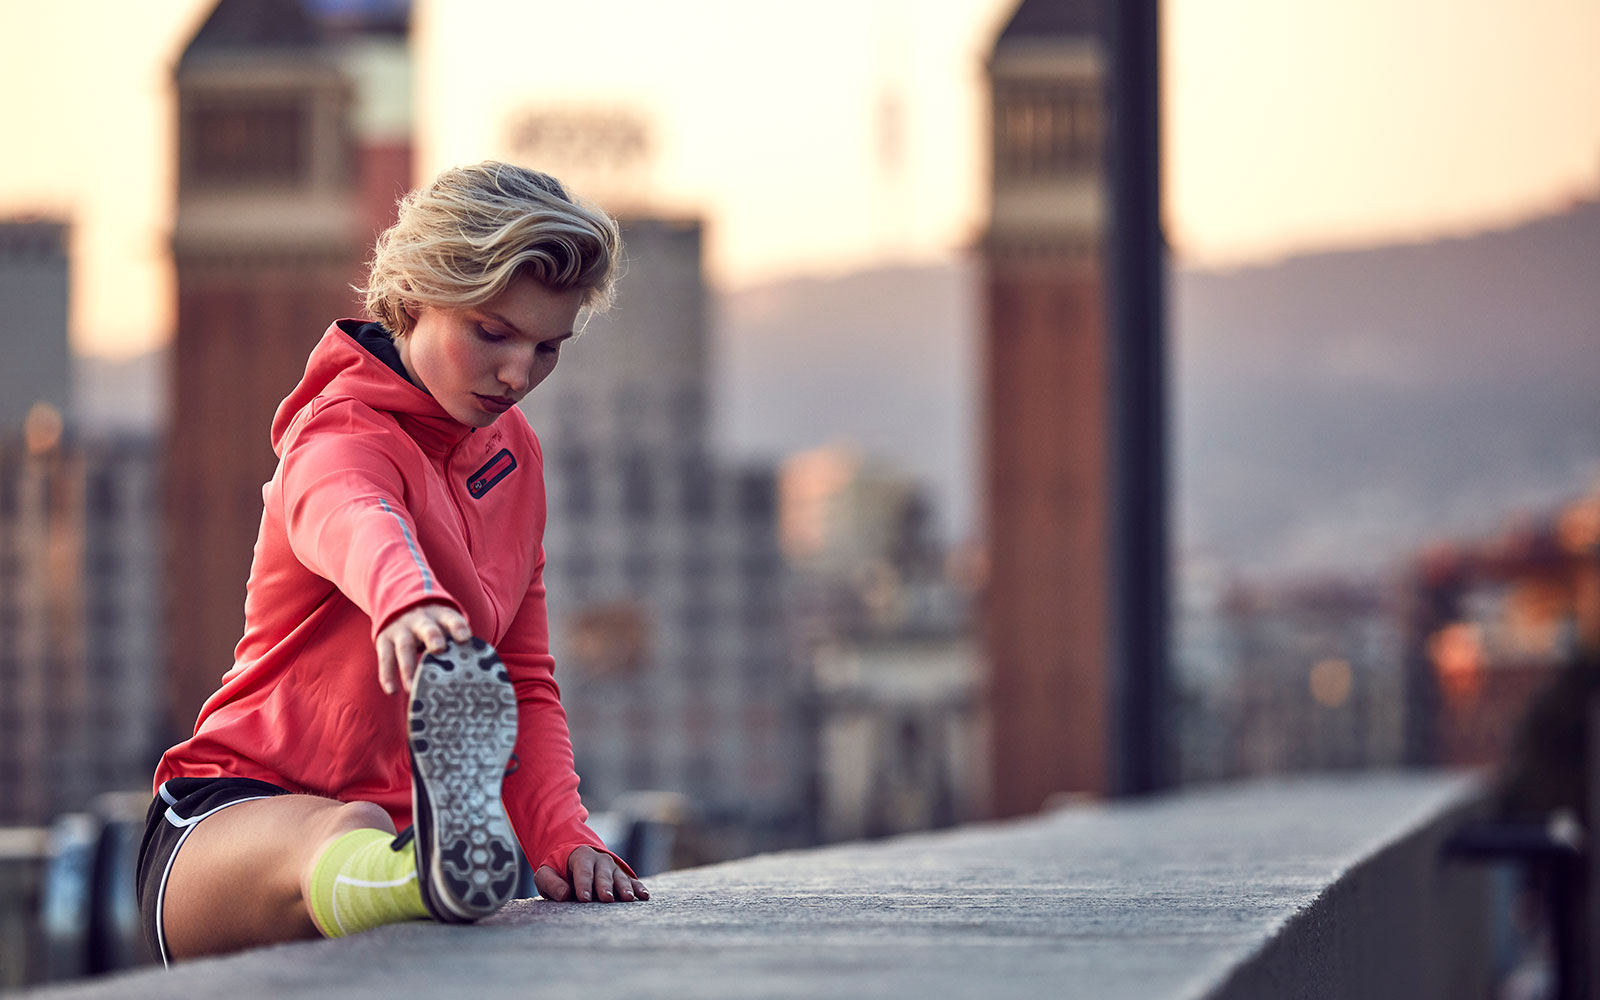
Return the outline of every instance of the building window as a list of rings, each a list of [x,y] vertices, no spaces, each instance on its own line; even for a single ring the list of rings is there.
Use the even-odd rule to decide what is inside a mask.
[[[115,519],[119,511],[118,485],[112,471],[101,469],[91,473],[88,485],[88,501],[91,517],[97,520],[109,521]]]
[[[682,573],[687,583],[703,587],[712,577],[714,572],[713,560],[709,554],[700,550],[690,550],[683,555],[682,562]]]
[[[102,633],[109,633],[117,630],[123,625],[123,616],[120,609],[112,603],[96,604],[90,611],[90,624],[92,628]]]
[[[1051,138],[1051,166],[1057,171],[1082,171],[1099,168],[1101,155],[1100,114],[1099,102],[1091,92],[1079,90],[1060,95],[1056,98],[1060,109]]]
[[[566,554],[563,560],[563,571],[570,581],[576,584],[587,583],[597,570],[597,562],[593,553],[585,549],[578,549]]]
[[[779,569],[779,564],[775,553],[768,551],[748,551],[741,554],[739,562],[742,573],[746,577],[745,586],[751,589],[760,587],[777,576]]]
[[[1027,178],[1097,170],[1100,166],[1102,139],[1101,101],[1095,89],[1088,87],[1008,88],[996,93],[995,169],[998,176],[1008,178]]]
[[[683,440],[690,441],[701,439],[704,422],[704,405],[702,391],[696,387],[683,387],[675,393],[672,400],[673,412],[672,419],[677,432]]]
[[[571,514],[587,514],[592,512],[595,506],[592,466],[586,454],[579,449],[564,449],[557,465],[560,488],[566,511]]]
[[[718,664],[715,652],[710,649],[704,632],[700,632],[681,662],[681,673],[684,680],[691,683],[708,682],[716,675]]]
[[[695,640],[703,641],[714,624],[716,618],[712,605],[706,600],[693,600],[685,603],[682,609],[682,621],[686,629],[690,631]]]
[[[761,472],[747,472],[740,475],[738,486],[739,511],[742,517],[748,520],[770,523],[776,517],[776,508],[777,500],[775,479],[772,475]]]
[[[741,614],[745,627],[752,632],[760,633],[770,627],[775,619],[771,602],[764,593],[758,590],[752,590],[748,594],[741,608]]]
[[[642,453],[634,452],[624,456],[622,467],[623,479],[623,513],[631,519],[646,520],[651,517],[654,507],[654,491],[648,459]]]
[[[86,557],[86,563],[91,574],[101,577],[110,577],[118,574],[123,571],[124,563],[121,553],[114,546],[102,544],[92,547]]]
[[[18,500],[17,481],[21,471],[18,464],[7,461],[0,461],[0,517],[8,519],[16,516],[18,509]]]
[[[654,759],[643,746],[636,745],[630,749],[624,769],[627,786],[631,789],[646,789],[654,787],[660,783],[656,780]]]
[[[624,571],[630,588],[636,594],[642,594],[648,590],[655,574],[656,560],[652,552],[635,550],[624,556]]]
[[[683,513],[691,522],[702,523],[710,519],[715,507],[715,482],[712,469],[704,457],[696,455],[685,458],[679,465],[679,475]]]
[[[232,103],[202,103],[189,109],[182,148],[187,152],[190,179],[204,185],[296,184],[308,174],[307,112],[300,102],[282,98]]]
[[[686,771],[687,782],[691,788],[697,790],[706,788],[712,785],[715,777],[715,769],[711,758],[704,754],[696,753],[689,758]]]

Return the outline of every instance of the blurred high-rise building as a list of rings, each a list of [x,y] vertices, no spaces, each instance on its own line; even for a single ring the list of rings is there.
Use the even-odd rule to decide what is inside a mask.
[[[969,612],[969,591],[959,578],[959,560],[946,555],[930,536],[931,510],[921,483],[888,461],[864,455],[851,446],[831,445],[795,454],[783,463],[780,479],[780,526],[791,573],[789,611],[792,633],[811,688],[817,751],[817,823],[823,840],[844,840],[946,826],[986,814],[989,778],[980,681]]]
[[[0,645],[0,784],[7,792],[0,804],[0,823],[45,823],[60,812],[82,808],[99,792],[147,787],[158,747],[162,694],[159,684],[159,497],[155,443],[147,438],[81,440],[35,422],[28,433],[0,439]]]
[[[700,857],[711,858],[796,843],[809,837],[809,748],[803,705],[784,635],[782,611],[783,563],[778,543],[776,476],[771,468],[730,468],[712,455],[706,419],[710,372],[701,226],[698,221],[636,218],[622,223],[629,264],[615,305],[565,348],[558,372],[523,403],[542,441],[549,495],[545,571],[553,648],[586,801],[601,808],[625,790],[664,790],[688,796],[704,836]]]
[[[1102,5],[1088,0],[1023,0],[995,43],[988,67],[992,90],[993,178],[991,221],[984,243],[987,307],[983,420],[985,527],[990,567],[983,605],[983,629],[993,720],[994,806],[1001,815],[1031,812],[1055,791],[1107,791],[1110,779],[1109,434],[1109,349],[1103,273],[1107,198],[1102,153],[1106,59]]]
[[[67,332],[69,295],[68,241],[71,228],[63,221],[43,219],[0,220],[0,344],[4,364],[0,366],[0,429],[13,432],[20,429],[31,409],[40,404],[64,415],[69,405],[70,353]]]
[[[361,312],[354,291],[375,234],[392,220],[395,201],[411,184],[411,94],[407,3],[276,0],[221,0],[186,47],[176,69],[178,192],[173,244],[178,286],[177,328],[172,351],[174,393],[167,475],[170,690],[174,733],[185,730],[228,666],[243,625],[244,588],[260,514],[261,488],[275,468],[268,435],[275,408],[299,379],[309,352],[332,320]]]
[[[161,693],[156,667],[160,609],[157,588],[159,540],[155,448],[148,436],[114,435],[86,439],[74,428],[68,403],[69,372],[67,226],[61,222],[0,223],[0,306],[6,363],[0,377],[0,628],[0,823],[45,823],[61,811],[83,808],[96,793],[145,784],[153,761]]]

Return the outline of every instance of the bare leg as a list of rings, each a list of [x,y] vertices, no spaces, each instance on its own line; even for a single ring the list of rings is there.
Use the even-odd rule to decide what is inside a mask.
[[[163,927],[169,953],[175,958],[190,958],[285,941],[320,937],[304,897],[314,864],[331,840],[364,827],[396,832],[385,810],[371,802],[346,802],[306,795],[287,795],[238,803],[209,816],[193,828],[173,861],[163,901]]]

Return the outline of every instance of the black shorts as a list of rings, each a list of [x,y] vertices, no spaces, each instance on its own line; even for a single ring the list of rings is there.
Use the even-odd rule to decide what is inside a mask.
[[[256,779],[224,777],[220,778],[173,778],[162,784],[147,813],[147,822],[139,853],[137,893],[143,929],[152,954],[159,957],[164,964],[170,964],[162,924],[162,907],[167,879],[173,860],[184,841],[200,820],[230,805],[290,793],[287,789]]]

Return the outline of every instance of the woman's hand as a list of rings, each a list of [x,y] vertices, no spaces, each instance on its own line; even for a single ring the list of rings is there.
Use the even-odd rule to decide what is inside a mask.
[[[643,882],[632,878],[610,856],[587,846],[579,846],[570,853],[568,864],[570,878],[565,878],[549,865],[541,866],[535,873],[535,884],[540,894],[547,899],[558,901],[576,900],[582,902],[597,901],[601,902],[649,900],[649,893]]]
[[[463,643],[471,639],[472,634],[466,619],[450,605],[441,603],[420,604],[397,616],[379,632],[375,643],[378,660],[378,680],[385,694],[394,694],[398,685],[409,691],[421,657],[426,653],[442,653],[447,649],[449,638]]]

